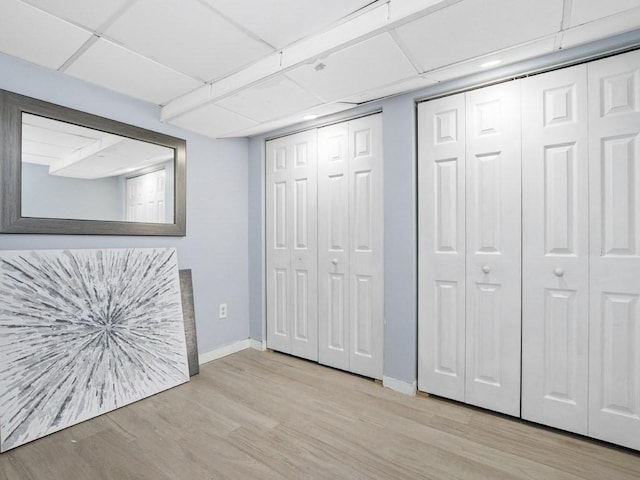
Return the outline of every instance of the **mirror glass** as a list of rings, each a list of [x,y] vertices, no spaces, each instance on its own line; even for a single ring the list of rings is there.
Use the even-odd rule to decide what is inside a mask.
[[[174,200],[173,195],[174,149],[27,113],[22,113],[21,180],[21,213],[22,217],[159,223],[173,223]]]

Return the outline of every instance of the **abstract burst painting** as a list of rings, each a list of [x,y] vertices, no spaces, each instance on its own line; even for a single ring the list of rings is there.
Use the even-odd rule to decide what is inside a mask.
[[[4,451],[180,384],[189,380],[176,255],[175,249],[144,249],[0,251],[0,451]]]

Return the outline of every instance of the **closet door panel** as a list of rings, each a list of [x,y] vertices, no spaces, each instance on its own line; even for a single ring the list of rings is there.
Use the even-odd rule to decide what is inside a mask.
[[[316,131],[308,131],[267,142],[266,151],[267,273],[267,345],[272,349],[317,361],[317,304],[316,285],[317,281],[316,178]]]
[[[468,403],[516,416],[520,414],[521,276],[521,201],[520,86],[519,82],[510,82],[466,93],[466,236],[466,377],[465,396]]]
[[[420,390],[464,402],[465,376],[465,134],[465,94],[460,94],[422,103],[418,107],[419,162],[418,167],[419,187],[418,191],[419,229],[419,338],[418,386]]]
[[[590,266],[590,362],[589,435],[640,450],[640,52],[636,51],[588,64],[589,88],[591,249]]]
[[[349,311],[350,305],[349,256],[350,243],[349,200],[349,128],[347,122],[318,129],[318,287],[319,309],[319,362],[337,368],[348,370],[350,353]]]
[[[291,283],[292,287],[292,355],[318,361],[317,280],[318,276],[317,265],[317,132],[312,130],[296,134],[293,139],[291,173],[292,209],[291,215],[292,221]]]
[[[266,148],[266,199],[267,225],[266,238],[267,260],[267,344],[269,348],[291,354],[291,314],[290,310],[291,244],[290,227],[291,223],[290,200],[290,169],[292,160],[291,150],[288,145],[289,139],[284,138],[267,142]]]
[[[382,174],[383,170],[382,131],[382,115],[372,115],[348,122],[349,139],[348,146],[348,159],[349,199],[348,203],[349,223],[349,289],[350,371],[373,378],[382,379],[383,359],[384,311],[383,307],[384,289],[383,266],[383,193]]]
[[[522,112],[523,144],[522,148],[523,204],[522,418],[583,434],[587,434],[588,376],[588,337],[589,319],[588,278],[589,273],[588,240],[589,211],[588,207],[587,79],[585,64],[528,78],[522,81]]]

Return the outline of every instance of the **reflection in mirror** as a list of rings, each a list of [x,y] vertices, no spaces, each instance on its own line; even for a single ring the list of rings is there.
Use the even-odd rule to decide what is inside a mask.
[[[174,149],[32,114],[22,112],[21,216],[31,218],[90,220],[159,223],[174,224]]]

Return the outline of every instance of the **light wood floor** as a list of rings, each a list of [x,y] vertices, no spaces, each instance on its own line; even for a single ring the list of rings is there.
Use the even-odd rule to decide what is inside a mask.
[[[640,454],[557,432],[435,398],[407,396],[385,389],[372,381],[273,352],[244,351],[202,366],[200,374],[189,383],[0,455],[0,480],[169,479],[452,479],[640,479]]]

